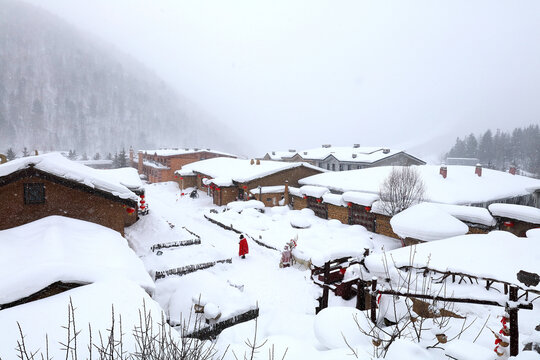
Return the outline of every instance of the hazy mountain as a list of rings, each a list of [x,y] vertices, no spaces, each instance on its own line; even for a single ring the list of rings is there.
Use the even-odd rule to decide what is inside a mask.
[[[112,151],[125,147],[144,148],[160,146],[185,146],[216,147],[235,152],[227,129],[213,121],[194,105],[174,92],[143,66],[112,48],[80,32],[52,14],[28,4],[9,0],[0,0],[0,152],[11,146],[20,150],[24,145],[31,149],[76,149],[80,152]]]

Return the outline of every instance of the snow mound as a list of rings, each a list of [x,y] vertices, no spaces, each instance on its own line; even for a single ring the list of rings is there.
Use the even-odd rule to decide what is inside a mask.
[[[494,358],[493,354],[493,350],[468,341],[462,340],[455,340],[450,342],[446,348],[445,354],[454,358],[462,360],[491,360]]]
[[[348,191],[343,193],[342,197],[345,202],[349,202],[364,206],[371,206],[375,201],[379,200],[379,195],[377,194],[367,193],[352,191]]]
[[[511,204],[494,203],[488,206],[489,210],[494,216],[503,217],[514,219],[530,223],[536,224],[540,224],[540,209],[528,206]]]
[[[361,333],[358,327],[358,323],[361,328],[367,332],[372,328],[370,321],[360,310],[351,307],[329,307],[317,313],[314,323],[314,332],[316,337],[321,344],[328,349],[335,349],[348,347],[345,340],[353,347],[372,347],[370,337]]]
[[[290,218],[290,225],[295,228],[304,229],[311,227],[311,223],[307,218],[307,217],[299,215],[297,215]]]
[[[439,208],[435,205],[427,203],[422,203],[413,206],[392,217],[390,223],[394,232],[402,238],[412,238],[425,241],[438,240],[455,236],[466,234],[469,230],[468,226]]]
[[[407,339],[398,339],[393,342],[388,351],[384,359],[391,360],[416,359],[432,359],[428,351],[418,344]]]
[[[313,197],[318,198],[320,198],[325,194],[329,192],[328,188],[324,187],[308,185],[307,185],[300,187],[300,192],[304,195]]]
[[[154,283],[146,271],[143,263],[129,247],[127,241],[117,232],[106,227],[85,221],[58,216],[49,216],[27,224],[0,232],[0,279],[0,304],[8,303],[29,296],[58,281],[86,284],[109,279],[123,279],[133,281],[151,293],[154,291]]]
[[[540,239],[540,228],[533,228],[535,229],[531,229],[526,232],[526,237],[529,238],[535,238]]]
[[[227,209],[233,211],[240,212],[246,209],[264,209],[265,206],[263,202],[256,200],[251,200],[247,201],[237,201],[231,202],[227,204]]]

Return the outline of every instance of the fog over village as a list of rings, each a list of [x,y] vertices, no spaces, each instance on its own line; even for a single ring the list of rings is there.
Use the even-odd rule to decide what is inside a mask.
[[[44,0],[0,0],[0,359],[310,359],[540,360],[540,42],[540,3],[531,0],[512,3],[496,0],[437,2],[324,1]]]

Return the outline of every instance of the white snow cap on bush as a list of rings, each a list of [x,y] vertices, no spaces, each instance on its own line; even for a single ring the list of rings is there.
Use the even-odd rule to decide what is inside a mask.
[[[314,330],[316,338],[322,345],[328,349],[347,348],[344,336],[351,347],[372,347],[371,342],[371,338],[361,333],[358,328],[358,325],[367,332],[372,328],[370,321],[360,310],[352,307],[328,307],[319,312],[315,317],[314,326]]]

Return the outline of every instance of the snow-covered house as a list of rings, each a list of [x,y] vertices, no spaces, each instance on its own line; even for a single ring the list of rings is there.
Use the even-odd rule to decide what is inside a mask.
[[[537,228],[540,228],[540,209],[527,206],[511,204],[494,203],[489,206],[489,210],[494,217],[496,218],[499,229],[511,232],[516,235],[522,237],[526,236],[527,231]]]
[[[149,293],[153,293],[154,285],[142,262],[130,248],[124,238],[117,232],[103,226],[80,220],[59,216],[49,216],[21,226],[0,231],[0,310],[57,294],[79,286],[105,280],[124,280],[133,281]]]
[[[292,186],[298,186],[298,179],[321,173],[325,170],[305,163],[297,163],[270,161],[236,159],[221,157],[196,162],[183,166],[181,170],[177,171],[178,179],[181,188],[195,186],[212,196],[216,205],[223,205],[236,200],[246,200],[252,197],[261,196],[263,201],[269,205],[277,205],[281,199],[286,197],[285,184]],[[284,194],[280,193],[281,188],[269,188],[267,187],[283,186]],[[273,197],[277,194],[280,198]]]
[[[174,180],[174,172],[180,169],[185,165],[197,161],[219,157],[236,158],[234,155],[219,151],[209,149],[189,148],[174,148],[170,149],[148,150],[141,150],[135,155],[132,148],[129,155],[131,166],[138,169],[139,173],[145,175],[149,182],[161,182]]]
[[[429,202],[459,205],[471,205],[485,207],[494,202],[506,202],[540,207],[540,180],[499,171],[471,166],[448,166],[442,167],[431,165],[424,165],[415,167],[424,183],[425,191],[424,200]],[[326,187],[333,193],[341,193],[352,191],[377,195],[382,184],[392,170],[392,165],[342,172],[328,172],[299,180],[300,184]]]
[[[50,215],[59,215],[93,222],[113,229],[123,234],[125,227],[130,225],[137,221],[137,210],[139,197],[122,182],[131,183],[130,179],[122,180],[122,176],[109,170],[96,170],[69,160],[57,153],[52,153],[21,158],[0,165],[0,209],[3,215],[0,224],[0,230],[6,229],[25,224]]]
[[[309,149],[298,151],[292,149],[288,151],[275,151],[265,154],[263,160],[273,160],[299,162],[307,162],[311,164],[328,170],[337,171],[360,169],[378,166],[401,165],[405,166],[410,165],[423,165],[425,162],[403,151],[379,147],[362,147],[358,144],[355,144],[351,147],[333,147],[330,145],[322,145],[321,148]]]

